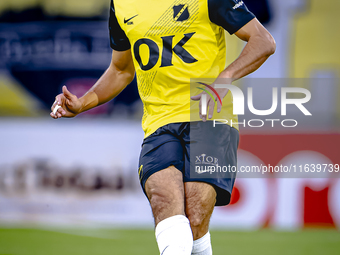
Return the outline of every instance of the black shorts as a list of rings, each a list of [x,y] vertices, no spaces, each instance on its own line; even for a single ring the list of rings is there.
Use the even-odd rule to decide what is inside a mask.
[[[220,206],[229,204],[232,190],[235,183],[236,171],[230,171],[237,168],[237,150],[239,139],[239,133],[236,129],[225,124],[213,126],[213,121],[195,122],[173,123],[161,127],[143,141],[139,162],[139,177],[144,193],[146,180],[154,173],[164,169],[172,165],[183,173],[183,181],[188,182],[193,181],[209,183],[215,188],[217,194],[216,201],[216,206]],[[221,171],[222,168],[227,171]]]

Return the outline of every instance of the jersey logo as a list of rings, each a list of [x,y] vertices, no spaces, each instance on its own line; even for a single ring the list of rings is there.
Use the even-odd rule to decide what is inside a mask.
[[[139,15],[137,13],[137,15],[130,17],[132,18],[126,19],[124,17],[124,24],[129,23],[126,25],[132,25],[133,23],[134,22],[129,22],[129,21]]]
[[[172,60],[173,54],[176,54],[183,62],[188,63],[193,63],[199,61],[193,57],[184,47],[184,46],[196,32],[184,34],[184,37],[173,47],[173,41],[174,35],[161,37],[162,41],[161,58],[161,67],[173,66]],[[155,66],[158,61],[160,54],[160,50],[157,44],[152,40],[147,38],[143,38],[136,41],[133,48],[135,58],[138,63],[143,71],[147,71],[151,69]],[[148,63],[144,65],[141,59],[140,48],[144,43],[149,49],[149,58]]]
[[[188,19],[189,19],[189,15],[188,6],[187,4],[180,4],[182,5],[177,5],[173,6],[173,17],[175,21],[184,21]]]

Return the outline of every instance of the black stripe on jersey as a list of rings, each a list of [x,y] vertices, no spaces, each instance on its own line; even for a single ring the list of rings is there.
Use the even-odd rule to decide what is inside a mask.
[[[246,7],[242,0],[208,0],[208,11],[210,20],[217,25],[222,27],[226,30],[231,34],[236,32],[255,17]]]
[[[109,22],[110,44],[111,48],[117,51],[123,51],[127,50],[131,48],[130,42],[125,33],[120,26],[116,17],[115,12],[113,1],[114,0],[111,0],[110,16],[109,21]]]

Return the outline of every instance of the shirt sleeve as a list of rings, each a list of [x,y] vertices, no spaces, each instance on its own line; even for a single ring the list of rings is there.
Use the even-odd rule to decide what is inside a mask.
[[[109,21],[109,25],[110,43],[111,48],[117,51],[123,51],[127,50],[131,48],[130,42],[125,33],[122,29],[119,24],[116,16],[114,7],[113,0],[111,0],[111,4]]]
[[[212,22],[222,27],[226,30],[231,34],[233,34],[254,18],[255,18],[254,14],[249,11],[242,0],[208,0],[208,7],[209,17]]]

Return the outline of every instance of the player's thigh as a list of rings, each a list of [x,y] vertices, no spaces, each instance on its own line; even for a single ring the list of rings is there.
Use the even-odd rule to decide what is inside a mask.
[[[184,188],[182,172],[177,169],[173,166],[170,166],[165,169],[157,172],[151,175],[147,180],[145,184],[145,191],[149,200],[151,206],[155,221],[156,225],[161,221],[169,217],[176,215],[184,215]]]
[[[185,212],[190,221],[191,227],[193,231],[194,239],[197,239],[203,236],[208,230],[210,218],[214,208],[216,201],[216,192],[213,186],[207,183],[201,182],[185,182]]]

